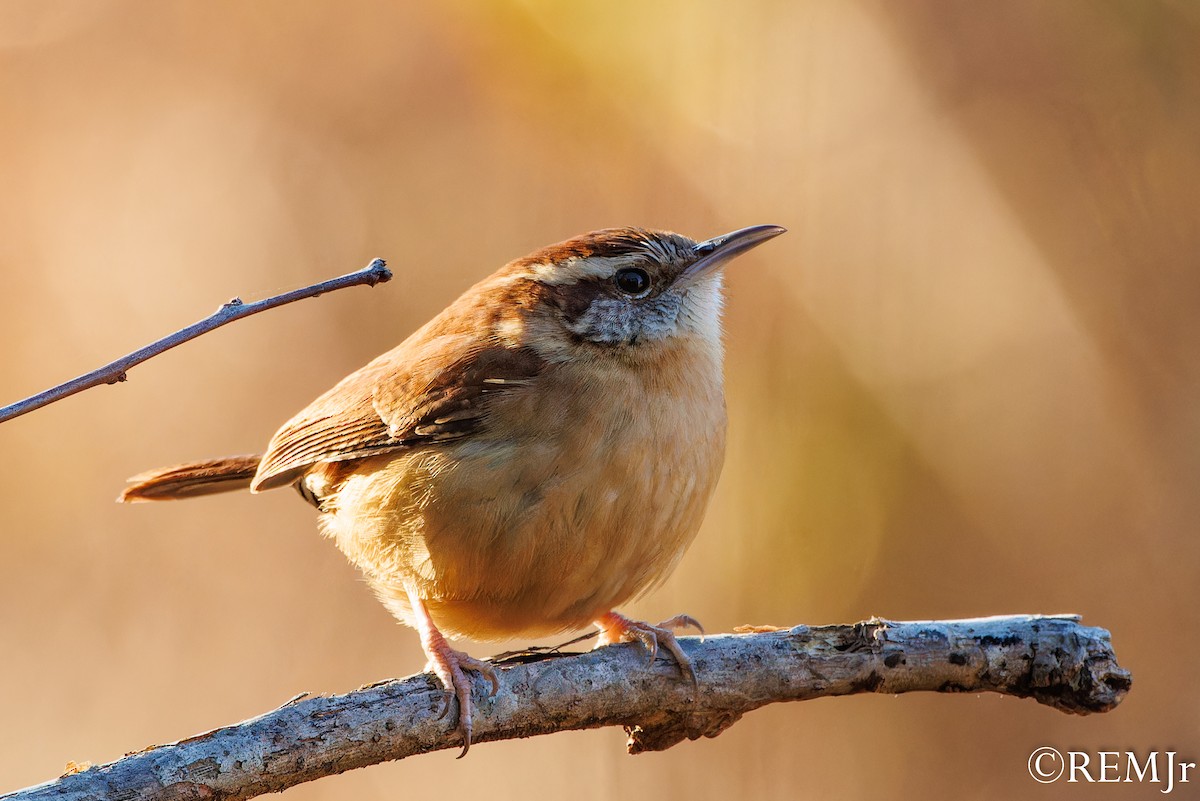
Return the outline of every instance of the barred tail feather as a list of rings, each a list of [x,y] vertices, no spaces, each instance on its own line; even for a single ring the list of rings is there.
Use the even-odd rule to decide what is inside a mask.
[[[182,499],[249,488],[262,458],[261,454],[225,457],[153,470],[129,478],[130,484],[118,498],[119,502],[138,502]]]

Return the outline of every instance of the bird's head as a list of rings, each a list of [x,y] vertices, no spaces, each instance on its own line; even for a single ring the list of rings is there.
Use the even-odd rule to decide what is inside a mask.
[[[659,349],[673,341],[699,338],[719,346],[723,267],[735,257],[786,231],[780,226],[763,225],[746,228],[701,242],[674,233],[632,228],[604,229],[549,246],[511,263],[494,277],[521,295],[520,314],[497,321],[499,338],[534,349],[544,359],[559,362],[608,354],[631,360]]]

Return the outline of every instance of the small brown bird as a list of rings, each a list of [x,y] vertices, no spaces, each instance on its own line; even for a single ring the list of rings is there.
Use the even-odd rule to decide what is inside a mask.
[[[492,666],[449,647],[444,635],[485,640],[550,634],[597,625],[601,644],[637,639],[653,657],[660,645],[672,654],[684,675],[696,678],[671,629],[699,625],[684,614],[656,626],[623,617],[614,609],[665,579],[695,536],[722,466],[726,423],[721,332],[722,268],[729,260],[784,232],[780,226],[753,226],[700,243],[673,233],[621,227],[585,234],[511,262],[475,286],[394,349],[352,373],[282,426],[262,455],[226,457],[136,475],[120,501],[176,499],[247,488],[255,492],[291,485],[320,512],[320,527],[361,571],[383,604],[403,622],[417,629],[432,669],[458,704],[464,755],[471,742],[470,670],[498,684]]]

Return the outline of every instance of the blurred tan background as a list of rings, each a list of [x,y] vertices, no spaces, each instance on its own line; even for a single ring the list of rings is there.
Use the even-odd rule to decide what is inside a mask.
[[[126,476],[163,463],[260,449],[279,424],[342,375],[400,340],[477,278],[538,246],[605,225],[640,224],[705,237],[753,223],[782,223],[792,232],[732,267],[728,316],[730,449],[724,477],[702,533],[670,583],[628,610],[654,620],[687,610],[716,632],[747,622],[787,624],[1071,611],[1109,630],[1136,683],[1125,704],[1110,715],[1075,719],[1026,701],[985,697],[862,697],[767,708],[715,739],[630,759],[616,729],[481,746],[459,763],[450,751],[330,778],[287,792],[287,799],[424,797],[440,787],[450,797],[883,798],[1152,797],[1158,786],[1035,786],[1024,765],[1033,748],[1200,751],[1200,693],[1196,686],[1200,496],[1200,11],[1190,2],[844,0],[717,2],[92,2],[13,0],[0,5],[0,402],[9,402],[81,373],[203,316],[234,294],[253,300],[389,258],[398,280],[373,290],[352,289],[238,323],[135,369],[126,385],[98,389],[0,426],[0,687],[0,791],[52,778],[71,760],[100,762],[264,712],[301,691],[334,692],[421,669],[416,634],[392,622],[290,492],[138,507],[111,503]],[[505,646],[467,645],[478,656]]]

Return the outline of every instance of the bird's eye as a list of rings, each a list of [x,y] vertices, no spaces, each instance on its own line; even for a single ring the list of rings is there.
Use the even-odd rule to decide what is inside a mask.
[[[641,297],[649,291],[651,284],[650,276],[646,271],[640,268],[625,268],[618,271],[613,278],[618,290],[624,294],[635,297]]]

